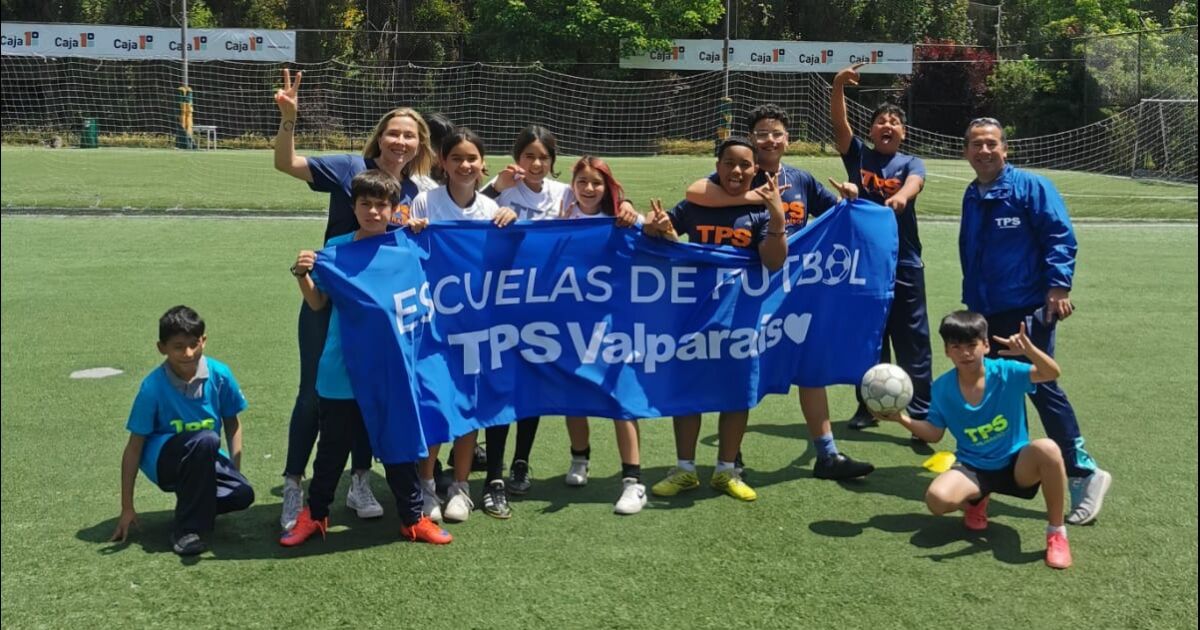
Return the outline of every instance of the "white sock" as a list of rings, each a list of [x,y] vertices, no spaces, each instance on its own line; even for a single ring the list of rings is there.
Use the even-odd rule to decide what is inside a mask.
[[[695,463],[694,459],[677,459],[677,468],[684,471],[691,472],[696,472]]]
[[[1067,531],[1065,525],[1056,527],[1048,524],[1046,528],[1046,534],[1049,535],[1056,533],[1061,533],[1065,538],[1067,535]]]
[[[422,479],[421,483],[423,491],[431,494],[435,493],[436,489],[435,479]]]
[[[734,462],[728,462],[717,460],[715,475],[724,472],[730,472],[734,471],[736,467]]]

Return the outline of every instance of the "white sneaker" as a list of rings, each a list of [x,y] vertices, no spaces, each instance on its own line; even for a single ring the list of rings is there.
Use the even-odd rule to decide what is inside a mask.
[[[1106,471],[1097,468],[1092,474],[1086,477],[1069,479],[1069,488],[1072,501],[1072,509],[1066,518],[1066,522],[1071,525],[1086,525],[1095,520],[1102,508],[1104,499],[1112,483],[1112,475]]]
[[[574,486],[578,487],[586,485],[588,481],[589,465],[589,461],[587,458],[575,457],[573,455],[569,470],[565,477],[565,483],[570,486]]]
[[[443,516],[446,521],[455,522],[463,522],[467,521],[474,506],[470,496],[470,491],[468,483],[455,483],[450,486],[447,492],[449,498],[443,512]]]
[[[346,507],[355,511],[358,517],[365,519],[382,517],[384,511],[382,506],[376,499],[370,487],[369,478],[369,470],[351,473],[351,486],[346,497]]]
[[[647,503],[646,487],[633,478],[625,478],[623,481],[624,486],[620,497],[614,505],[614,513],[622,515],[631,515],[640,512]]]
[[[299,480],[289,477],[285,477],[285,482],[283,492],[283,502],[280,520],[280,525],[283,531],[290,531],[294,526],[303,507],[304,501],[304,495],[303,488]]]
[[[441,523],[443,519],[442,509],[441,504],[436,494],[436,491],[432,484],[426,485],[422,483],[423,503],[422,513],[437,523]]]

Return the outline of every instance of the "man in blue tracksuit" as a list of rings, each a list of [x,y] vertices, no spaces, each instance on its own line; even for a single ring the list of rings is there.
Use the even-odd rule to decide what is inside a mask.
[[[1006,138],[1001,124],[993,118],[973,119],[966,130],[964,155],[978,176],[965,190],[959,238],[960,260],[963,272],[963,301],[969,309],[986,316],[990,333],[1002,337],[1014,335],[1023,322],[1034,344],[1053,357],[1056,322],[1068,318],[1074,310],[1070,295],[1078,245],[1063,200],[1049,180],[1006,164]],[[1090,523],[1098,514],[1113,477],[1109,473],[1098,468],[1086,450],[1072,406],[1055,380],[1039,384],[1030,398],[1040,415],[1046,434],[1060,446],[1065,461],[1073,508],[1066,521],[1074,526]]]

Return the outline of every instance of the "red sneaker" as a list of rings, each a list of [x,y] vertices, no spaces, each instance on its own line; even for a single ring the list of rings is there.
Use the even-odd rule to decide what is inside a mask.
[[[400,531],[402,537],[414,542],[424,542],[432,544],[449,544],[453,539],[451,535],[444,529],[436,524],[427,516],[422,516],[420,520],[411,526],[402,525]]]
[[[319,531],[324,540],[329,523],[328,516],[318,521],[312,519],[309,508],[305,507],[298,516],[296,523],[291,530],[284,532],[279,539],[281,546],[292,547],[302,544]]]
[[[964,511],[964,516],[963,523],[965,528],[971,531],[983,531],[987,529],[988,523],[987,509],[990,498],[986,496],[975,505],[968,504]]]
[[[1072,558],[1069,546],[1068,540],[1064,534],[1055,532],[1047,535],[1047,547],[1046,551],[1045,562],[1049,567],[1057,569],[1066,569],[1072,565]]]

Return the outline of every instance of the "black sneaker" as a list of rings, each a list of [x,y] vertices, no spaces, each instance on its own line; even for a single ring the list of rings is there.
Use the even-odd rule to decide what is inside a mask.
[[[474,448],[471,470],[474,472],[487,472],[487,461],[486,450],[481,446],[477,444]]]
[[[489,483],[485,489],[483,495],[483,511],[488,515],[500,519],[507,519],[511,517],[511,510],[509,506],[504,480],[496,480]]]
[[[524,495],[528,493],[531,486],[531,482],[529,474],[529,467],[526,461],[522,460],[515,460],[512,465],[508,481],[508,489],[515,495]]]
[[[820,479],[837,480],[851,479],[866,476],[874,471],[874,466],[866,462],[858,462],[843,454],[839,454],[833,457],[818,459],[813,470],[813,476]]]
[[[177,537],[174,533],[171,536],[171,542],[174,553],[181,556],[190,556],[197,555],[204,552],[207,548],[205,544],[198,534],[194,533],[187,533]]]
[[[875,418],[869,415],[863,415],[857,413],[846,422],[849,429],[856,430],[863,430],[874,427],[877,427],[879,423]]]

